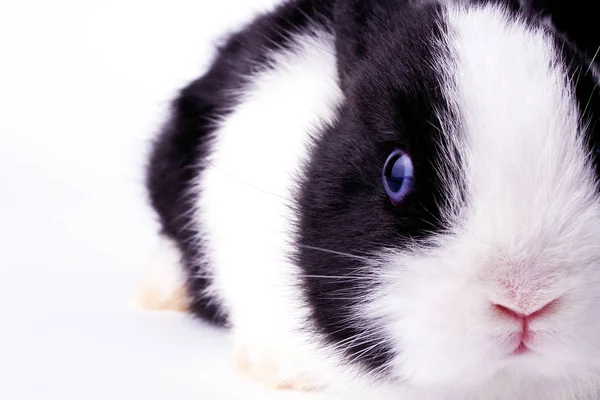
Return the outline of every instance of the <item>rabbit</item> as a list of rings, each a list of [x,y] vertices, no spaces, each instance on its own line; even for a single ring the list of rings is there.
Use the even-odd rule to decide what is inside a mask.
[[[547,13],[518,1],[352,0],[287,0],[224,40],[208,71],[183,89],[173,103],[170,117],[154,141],[146,170],[149,199],[159,219],[164,250],[144,285],[141,302],[148,308],[184,310],[206,321],[226,327],[232,339],[233,360],[242,372],[275,388],[328,392],[350,399],[600,399],[600,183],[598,66],[567,32],[555,28]]]

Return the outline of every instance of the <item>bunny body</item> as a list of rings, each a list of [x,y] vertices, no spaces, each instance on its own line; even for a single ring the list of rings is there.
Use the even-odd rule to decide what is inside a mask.
[[[277,387],[326,388],[350,398],[407,399],[531,399],[596,398],[600,373],[600,268],[600,207],[597,148],[600,97],[595,89],[600,75],[591,60],[535,13],[525,13],[518,2],[481,2],[331,1],[301,0],[288,2],[258,19],[225,43],[208,72],[183,90],[174,103],[172,117],[156,141],[149,165],[148,184],[152,202],[160,217],[173,266],[176,287],[185,288],[185,302],[190,312],[231,329],[240,368]],[[398,149],[409,156],[415,185],[399,205],[391,201],[382,184],[382,169],[389,155]]]

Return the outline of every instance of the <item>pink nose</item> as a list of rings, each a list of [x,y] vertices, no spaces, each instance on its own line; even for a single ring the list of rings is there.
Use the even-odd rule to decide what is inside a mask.
[[[499,304],[492,304],[497,312],[504,317],[521,320],[531,320],[545,316],[554,312],[556,308],[558,303],[558,298],[552,301],[532,312],[528,313],[523,313],[506,306]]]

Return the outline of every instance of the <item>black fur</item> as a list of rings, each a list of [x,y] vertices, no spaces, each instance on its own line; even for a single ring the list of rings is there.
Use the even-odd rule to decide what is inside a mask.
[[[597,9],[598,2],[594,0],[529,0],[531,3],[532,8],[550,16],[553,23],[559,31],[567,35],[577,46],[581,50],[591,58],[595,56],[600,46],[600,26]]]
[[[231,36],[222,47],[208,72],[183,90],[173,104],[170,121],[154,144],[148,167],[147,183],[152,205],[158,213],[163,229],[163,234],[175,240],[182,252],[188,278],[188,288],[192,300],[191,309],[194,314],[207,320],[221,325],[226,322],[226,314],[206,297],[201,295],[210,283],[203,271],[203,246],[196,240],[198,229],[193,218],[194,200],[189,195],[193,182],[203,170],[203,161],[209,150],[210,135],[214,128],[214,122],[228,113],[238,100],[229,93],[241,90],[258,66],[268,67],[269,55],[276,49],[288,47],[291,36],[313,24],[325,24],[330,19],[331,9],[327,1],[313,0],[298,0],[286,3],[270,14],[259,17],[242,31]]]
[[[395,351],[376,332],[373,322],[353,320],[355,304],[377,288],[370,283],[368,273],[362,270],[358,280],[355,272],[365,265],[362,260],[315,249],[319,248],[362,257],[387,246],[400,248],[407,242],[426,242],[429,236],[443,232],[444,188],[435,165],[445,164],[439,153],[439,147],[444,142],[436,112],[452,113],[441,92],[440,74],[432,69],[437,58],[444,56],[445,49],[433,46],[434,38],[441,35],[444,28],[439,6],[429,1],[401,0],[296,0],[287,2],[268,15],[261,16],[243,30],[228,39],[207,74],[184,89],[173,105],[172,117],[155,144],[148,169],[148,186],[152,203],[160,217],[164,234],[177,241],[184,258],[194,314],[220,324],[226,323],[226,313],[201,294],[210,282],[202,272],[203,248],[195,239],[198,228],[192,219],[193,199],[186,195],[205,164],[203,160],[208,153],[214,121],[223,117],[235,106],[237,99],[229,94],[243,88],[259,66],[266,68],[273,50],[287,47],[295,34],[317,24],[335,34],[341,87],[346,97],[336,122],[326,128],[315,148],[299,187],[297,209],[299,220],[298,253],[291,255],[307,276],[348,276],[347,280],[304,278],[303,289],[311,309],[313,326],[331,343],[345,343],[346,355],[371,369],[383,370]],[[402,148],[411,155],[415,168],[415,190],[399,208],[389,202],[381,183],[381,170],[387,157],[396,148]],[[598,36],[582,34],[572,28],[575,24],[571,21],[560,26],[561,31],[590,53],[598,43]],[[593,107],[598,108],[598,96],[594,96],[595,84],[587,71],[575,88],[583,108],[589,97]],[[574,76],[581,73],[585,61],[576,49],[566,46],[563,54]],[[553,12],[559,2],[534,0],[526,14],[531,17],[542,11]],[[518,12],[520,1],[504,0],[511,10]],[[593,137],[597,140],[598,132],[594,124]],[[482,2],[501,0],[472,0]]]
[[[431,67],[444,51],[432,45],[436,36],[440,36],[443,24],[438,7],[431,5],[415,7],[397,0],[356,0],[335,11],[338,21],[344,21],[336,29],[342,84],[346,99],[336,123],[328,129],[316,147],[302,184],[298,207],[300,233],[298,263],[307,276],[342,276],[348,279],[305,279],[305,290],[317,327],[333,343],[347,343],[343,347],[349,358],[363,363],[371,369],[383,369],[393,354],[392,348],[374,330],[373,321],[356,320],[356,304],[378,288],[373,286],[361,260],[312,249],[316,247],[362,257],[380,252],[383,245],[401,249],[408,242],[421,242],[443,229],[440,207],[444,204],[442,183],[434,165],[443,161],[438,155],[438,145],[443,142],[435,111],[450,112],[442,96],[440,74]],[[397,147],[411,154],[415,169],[415,190],[399,208],[391,204],[381,184],[381,172],[386,158]]]
[[[429,2],[414,2],[391,0],[352,0],[338,3],[334,10],[336,42],[341,83],[346,99],[336,123],[329,127],[317,145],[303,181],[298,206],[300,229],[298,263],[307,276],[332,277],[328,279],[305,278],[305,290],[317,327],[332,344],[345,343],[342,347],[350,359],[361,362],[372,370],[385,371],[386,364],[394,355],[392,348],[377,332],[373,322],[357,320],[357,304],[378,288],[369,280],[369,273],[378,273],[367,268],[362,260],[341,254],[362,257],[379,253],[382,247],[403,248],[408,243],[427,243],[428,237],[441,234],[445,228],[443,219],[444,191],[436,165],[443,165],[452,169],[439,154],[439,147],[445,141],[435,112],[452,113],[442,96],[440,74],[431,67],[446,51],[432,45],[445,27],[436,7]],[[394,207],[388,199],[380,181],[381,169],[387,157],[394,148],[401,148],[411,154],[415,168],[415,191],[400,207]],[[587,68],[589,62],[580,52],[557,37],[568,65],[579,70],[576,91],[583,111],[589,101],[588,118],[599,97],[591,95],[597,87]],[[531,8],[523,9],[519,1],[474,0],[479,3],[502,3],[512,12],[534,22],[543,10]],[[589,120],[594,129],[597,121]],[[325,252],[316,248],[331,250],[335,252]],[[460,176],[462,171],[455,171],[455,176]]]

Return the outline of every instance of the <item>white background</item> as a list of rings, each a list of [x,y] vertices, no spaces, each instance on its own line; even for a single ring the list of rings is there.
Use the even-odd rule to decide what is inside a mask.
[[[156,224],[146,202],[142,181],[147,145],[164,115],[166,105],[176,89],[201,74],[214,51],[213,41],[276,0],[139,0],[51,0],[0,0],[0,399],[130,399],[285,399],[310,398],[292,394],[275,394],[234,374],[225,333],[202,325],[179,314],[141,312],[130,305],[142,271],[151,258],[156,244]]]

